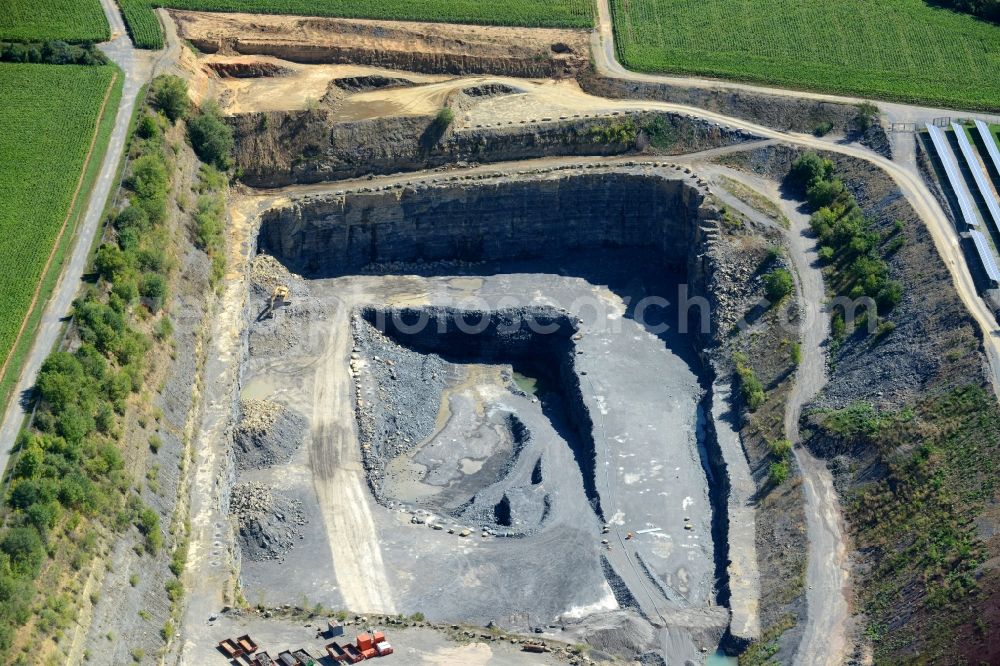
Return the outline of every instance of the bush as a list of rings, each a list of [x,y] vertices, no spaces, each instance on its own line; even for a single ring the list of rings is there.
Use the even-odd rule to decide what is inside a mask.
[[[133,161],[127,185],[135,193],[131,200],[132,204],[129,208],[138,207],[144,212],[149,223],[158,224],[166,218],[166,204],[169,185],[169,177],[162,155],[152,154],[145,154]]]
[[[166,297],[167,291],[167,283],[165,277],[158,273],[147,273],[142,276],[138,289],[140,295],[150,301],[150,309],[154,312],[158,311]]]
[[[212,103],[206,103],[199,114],[188,121],[188,135],[194,150],[201,160],[223,170],[228,170],[231,165],[231,155],[234,145],[234,141],[231,129],[223,120],[217,106]]]
[[[173,325],[170,317],[163,315],[156,324],[154,328],[154,335],[158,341],[162,342],[170,337],[173,332]]]
[[[830,160],[823,159],[813,152],[807,152],[793,162],[789,176],[793,185],[804,191],[815,182],[826,179],[832,176],[834,165]]]
[[[225,204],[222,195],[204,195],[198,198],[197,209],[193,216],[195,227],[196,244],[201,249],[211,252],[217,252],[221,250],[223,245],[223,236],[225,213]]]
[[[807,199],[813,208],[820,208],[832,204],[844,191],[844,186],[841,180],[817,180],[807,187],[806,192]]]
[[[876,332],[876,338],[880,339],[892,333],[896,329],[896,325],[893,321],[886,320],[879,323]]]
[[[828,121],[819,124],[813,129],[813,134],[818,137],[822,137],[828,134],[833,128],[833,123]]]
[[[144,113],[137,124],[136,130],[136,134],[141,138],[148,140],[158,139],[161,135],[161,129],[154,116],[148,113]]]
[[[120,235],[124,232],[130,230],[141,232],[149,230],[151,226],[149,217],[142,208],[134,206],[128,206],[115,216],[114,224]]]
[[[767,398],[762,384],[756,375],[752,367],[749,366],[746,356],[740,353],[735,353],[734,358],[737,373],[740,379],[741,390],[741,394],[750,412],[755,411],[761,407]]]
[[[454,111],[448,107],[442,107],[437,114],[435,118],[435,123],[442,131],[453,124],[455,118]]]
[[[178,579],[174,578],[168,581],[165,586],[169,600],[175,603],[182,599],[184,591],[183,585]]]
[[[152,102],[173,122],[184,117],[190,104],[188,96],[187,85],[185,81],[179,77],[171,75],[163,75],[156,77],[151,84],[150,90]]]
[[[9,559],[9,565],[12,572],[17,575],[33,578],[37,575],[46,556],[46,551],[40,535],[37,529],[31,526],[24,526],[11,528],[0,542],[0,549]]]
[[[774,456],[780,459],[784,459],[790,457],[792,452],[792,444],[790,440],[786,439],[773,440],[769,445],[770,453]]]
[[[778,268],[771,271],[764,276],[764,282],[766,295],[769,301],[773,303],[779,302],[785,297],[791,293],[794,288],[794,281],[792,276],[788,269]]]
[[[171,571],[175,576],[179,577],[182,573],[185,567],[187,559],[189,547],[189,543],[187,539],[181,539],[178,543],[173,553],[169,567]]]
[[[145,536],[145,549],[151,554],[156,554],[162,546],[163,540],[163,536],[160,529],[160,523],[159,516],[153,509],[141,505],[141,500],[137,503],[140,505],[136,519],[136,524],[139,531]]]
[[[94,268],[100,277],[109,282],[114,282],[117,277],[125,273],[128,268],[128,260],[125,254],[116,245],[106,244],[100,247],[96,254],[94,262]]]
[[[224,189],[226,185],[226,176],[212,165],[204,164],[199,168],[199,182],[197,188],[199,193],[203,194]]]
[[[879,115],[879,110],[877,106],[870,102],[864,102],[857,106],[858,111],[855,122],[860,132],[866,132],[876,121]]]
[[[780,485],[788,479],[790,472],[790,465],[787,459],[776,462],[772,462],[769,468],[769,483],[774,486]]]

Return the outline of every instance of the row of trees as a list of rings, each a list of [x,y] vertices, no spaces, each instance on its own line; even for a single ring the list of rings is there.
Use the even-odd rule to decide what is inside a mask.
[[[21,63],[68,64],[91,65],[102,65],[110,63],[107,58],[94,44],[69,44],[62,41],[56,40],[38,43],[0,42],[0,61]]]
[[[806,153],[794,162],[789,176],[792,184],[805,194],[815,211],[809,224],[820,239],[820,258],[833,269],[834,286],[852,298],[870,297],[877,304],[878,314],[884,315],[897,305],[903,295],[902,284],[889,276],[889,266],[882,254],[882,244],[886,239],[872,228],[872,224],[863,214],[854,197],[835,174],[833,163],[813,153]],[[897,226],[896,235],[902,231]]]

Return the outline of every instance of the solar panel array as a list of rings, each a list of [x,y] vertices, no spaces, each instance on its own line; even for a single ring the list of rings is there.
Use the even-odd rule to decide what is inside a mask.
[[[977,158],[973,148],[963,127],[956,123],[952,123],[952,127],[956,135],[961,151],[992,217],[995,229],[1000,233],[1000,203],[990,184],[986,174]]]
[[[983,234],[973,229],[970,234],[975,244],[978,253],[988,276],[994,283],[1000,283],[1000,269],[997,264],[994,256]]]
[[[937,153],[945,169],[950,185],[956,196],[964,220],[968,226],[975,228],[980,224],[976,215],[974,206],[958,167],[956,158],[943,130],[927,122],[926,126]]]
[[[987,150],[998,173],[1000,173],[1000,151],[987,124],[980,120],[976,120],[975,123],[983,142],[986,146]]]
[[[990,280],[1000,284],[1000,272],[994,255],[984,235],[976,229],[979,225],[972,200],[958,167],[957,161],[945,134],[940,128],[928,123],[926,127],[945,170],[949,181],[959,203],[962,215],[968,226],[972,227],[969,233],[973,240],[981,262]],[[962,142],[968,143],[963,131],[960,127],[955,130],[964,153],[966,147]],[[972,155],[966,153],[965,157],[971,168],[980,167]],[[999,225],[1000,220],[995,219]]]

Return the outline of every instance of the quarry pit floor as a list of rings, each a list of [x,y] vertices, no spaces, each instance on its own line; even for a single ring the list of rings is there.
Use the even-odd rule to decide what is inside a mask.
[[[605,255],[477,267],[473,275],[363,275],[311,280],[290,275],[291,303],[269,318],[251,324],[248,356],[243,367],[242,397],[276,401],[306,416],[311,427],[290,464],[241,474],[240,480],[264,482],[301,502],[308,517],[299,542],[280,561],[242,562],[242,591],[249,603],[270,606],[307,603],[367,612],[422,614],[433,620],[490,623],[520,631],[572,622],[594,612],[617,610],[624,600],[659,624],[666,618],[694,629],[698,639],[680,629],[692,653],[715,646],[704,637],[723,631],[728,611],[715,605],[716,564],[701,402],[704,395],[691,342],[675,328],[657,336],[632,318],[625,305],[655,294],[673,302],[676,276],[662,276],[652,264],[644,276],[636,273],[633,257]],[[369,490],[357,435],[352,363],[363,380],[369,362],[351,332],[351,314],[360,306],[407,307],[462,306],[474,307],[543,306],[567,310],[581,318],[575,346],[583,399],[594,420],[595,486],[609,531],[602,534],[602,521],[585,495],[582,472],[567,441],[567,424],[547,417],[537,397],[494,379],[511,366],[452,363],[455,379],[447,384],[447,424],[414,446],[432,459],[442,481],[430,481],[433,469],[415,483],[429,495],[460,482],[490,484],[474,477],[496,451],[482,444],[482,431],[498,413],[515,413],[531,433],[531,449],[520,452],[528,468],[541,457],[541,484],[551,506],[546,519],[526,534],[507,538],[502,528],[487,530],[421,504],[418,493],[380,505]],[[407,377],[389,390],[419,390]]]

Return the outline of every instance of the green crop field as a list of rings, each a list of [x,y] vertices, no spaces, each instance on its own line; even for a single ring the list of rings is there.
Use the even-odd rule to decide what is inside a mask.
[[[7,359],[39,284],[38,304],[45,302],[77,218],[81,216],[104,154],[120,98],[122,78],[114,66],[45,65],[0,63],[0,165],[0,216],[0,300],[0,365]],[[107,101],[90,162],[85,161],[94,136],[99,113],[106,95]],[[42,274],[65,220],[69,220],[46,276]],[[33,337],[26,333],[18,347],[23,354],[24,341]],[[73,200],[83,173],[80,193]]]
[[[0,0],[0,39],[19,41],[43,41],[56,39],[71,42],[97,42],[106,41],[110,35],[109,25],[98,0]]]
[[[145,48],[162,48],[162,33],[151,8],[160,6],[187,9],[346,17],[503,25],[592,28],[594,10],[591,0],[499,0],[495,3],[481,0],[118,0],[136,45]]]
[[[967,15],[932,7],[922,0],[655,0],[611,0],[619,57],[625,66],[639,71],[686,73],[828,92],[975,109],[1000,109],[1000,28]]]

